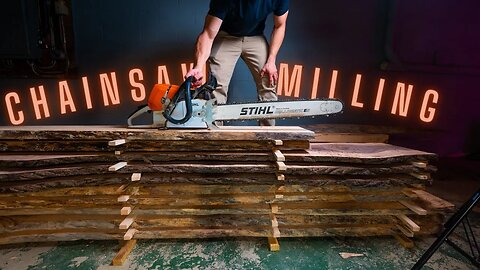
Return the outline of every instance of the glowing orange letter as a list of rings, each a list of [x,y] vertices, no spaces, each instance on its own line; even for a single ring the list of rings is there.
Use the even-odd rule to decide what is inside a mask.
[[[59,92],[60,100],[61,114],[66,114],[67,110],[66,106],[69,106],[71,112],[76,112],[76,108],[70,91],[67,81],[60,81],[59,84]]]
[[[24,114],[22,110],[17,111],[19,117],[15,117],[14,109],[13,108],[13,104],[19,104],[20,100],[19,95],[15,92],[9,92],[11,93],[7,93],[5,97],[5,101],[10,120],[13,125],[19,125],[23,123],[24,121]]]
[[[142,101],[146,98],[146,94],[145,87],[142,83],[138,82],[135,81],[135,75],[137,75],[139,80],[143,82],[143,74],[142,70],[138,69],[132,69],[129,73],[129,77],[130,83],[132,87],[136,87],[138,89],[132,89],[131,92],[132,98],[133,100],[138,102]]]
[[[47,100],[45,95],[45,91],[43,85],[39,86],[40,98],[37,98],[37,95],[35,87],[30,88],[30,90],[32,101],[34,108],[37,121],[38,119],[42,119],[42,115],[41,113],[40,106],[42,106],[44,115],[45,115],[45,118],[49,118],[50,116]]]
[[[431,107],[427,108],[428,104],[427,104],[430,99],[430,96],[432,96],[432,101],[433,105],[438,103],[439,95],[437,91],[433,90],[427,90],[424,97],[420,114],[420,118],[423,122],[427,122],[427,123],[431,122],[434,118],[436,110],[436,109]],[[427,114],[427,109],[428,111],[428,117]]]
[[[295,65],[292,74],[289,78],[289,68],[288,64],[283,64],[283,62],[280,66],[277,94],[281,96],[284,88],[285,90],[285,96],[290,96],[299,97],[300,93],[300,87],[302,75],[303,66],[299,65]]]
[[[330,84],[329,98],[334,98],[335,94],[337,79],[338,75],[338,71],[337,70],[333,70],[332,72],[331,85]]]
[[[86,77],[82,77],[82,82],[84,90],[85,99],[87,107],[87,109],[91,109],[93,108],[91,98],[88,81],[88,78]]]
[[[363,108],[364,104],[358,101],[360,86],[362,75],[357,73],[355,83],[353,96],[351,105],[355,107]]]
[[[170,82],[168,74],[167,68],[164,64],[163,66],[158,66],[158,84],[170,84]]]
[[[120,99],[116,77],[116,73],[115,72],[111,72],[112,81],[111,82],[107,73],[100,74],[100,77],[102,92],[104,104],[105,106],[109,106],[110,104],[109,99],[110,99],[113,105],[120,104]]]
[[[317,98],[318,88],[319,81],[320,77],[320,72],[321,72],[320,68],[315,68],[313,84],[312,89],[311,95],[311,99],[315,99]]]
[[[381,78],[383,79],[380,79],[378,88],[377,93],[377,95],[374,109],[375,111],[379,111],[380,109],[381,101],[383,96],[383,92],[385,84],[385,79]]]
[[[391,113],[393,114],[397,114],[397,108],[398,110],[398,114],[405,117],[407,116],[411,97],[413,89],[413,85],[408,85],[408,91],[406,94],[405,89],[405,84],[399,82],[397,85],[395,97]]]

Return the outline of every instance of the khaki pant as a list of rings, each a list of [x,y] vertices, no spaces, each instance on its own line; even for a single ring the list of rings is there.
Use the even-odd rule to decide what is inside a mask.
[[[268,76],[261,77],[260,72],[267,60],[269,47],[266,38],[263,36],[241,37],[232,36],[222,31],[218,33],[213,45],[211,55],[209,59],[209,69],[217,79],[218,84],[217,89],[213,92],[218,104],[225,104],[227,101],[227,97],[229,86],[233,72],[239,57],[241,57],[246,64],[251,72],[256,84],[258,99],[260,101],[277,101],[276,87],[271,87]],[[275,125],[275,120],[260,120],[259,124],[265,126],[271,126]]]

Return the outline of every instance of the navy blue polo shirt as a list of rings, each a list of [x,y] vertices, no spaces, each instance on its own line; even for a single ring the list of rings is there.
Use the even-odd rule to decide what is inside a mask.
[[[289,9],[289,0],[211,0],[209,14],[223,20],[220,30],[228,33],[234,36],[254,36],[263,34],[265,27],[265,22],[268,16],[272,13],[277,16],[283,16]]]

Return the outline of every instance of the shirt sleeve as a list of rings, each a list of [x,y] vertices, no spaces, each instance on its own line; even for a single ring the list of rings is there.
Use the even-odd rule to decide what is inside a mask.
[[[289,9],[289,0],[277,0],[276,3],[275,9],[274,11],[274,15],[279,16],[281,16],[285,14]]]
[[[225,0],[211,0],[210,3],[210,8],[208,14],[212,16],[216,17],[222,20],[224,20],[228,11],[228,7]]]

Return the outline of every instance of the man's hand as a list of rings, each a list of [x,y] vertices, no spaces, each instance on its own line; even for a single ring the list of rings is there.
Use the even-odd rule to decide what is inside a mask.
[[[267,62],[264,66],[261,71],[261,77],[268,76],[270,83],[271,86],[273,87],[277,85],[278,79],[278,72],[275,63],[269,62]]]
[[[203,70],[198,68],[193,68],[185,75],[185,79],[189,78],[189,77],[193,76],[194,78],[192,82],[192,88],[196,88],[202,85],[203,75]]]

